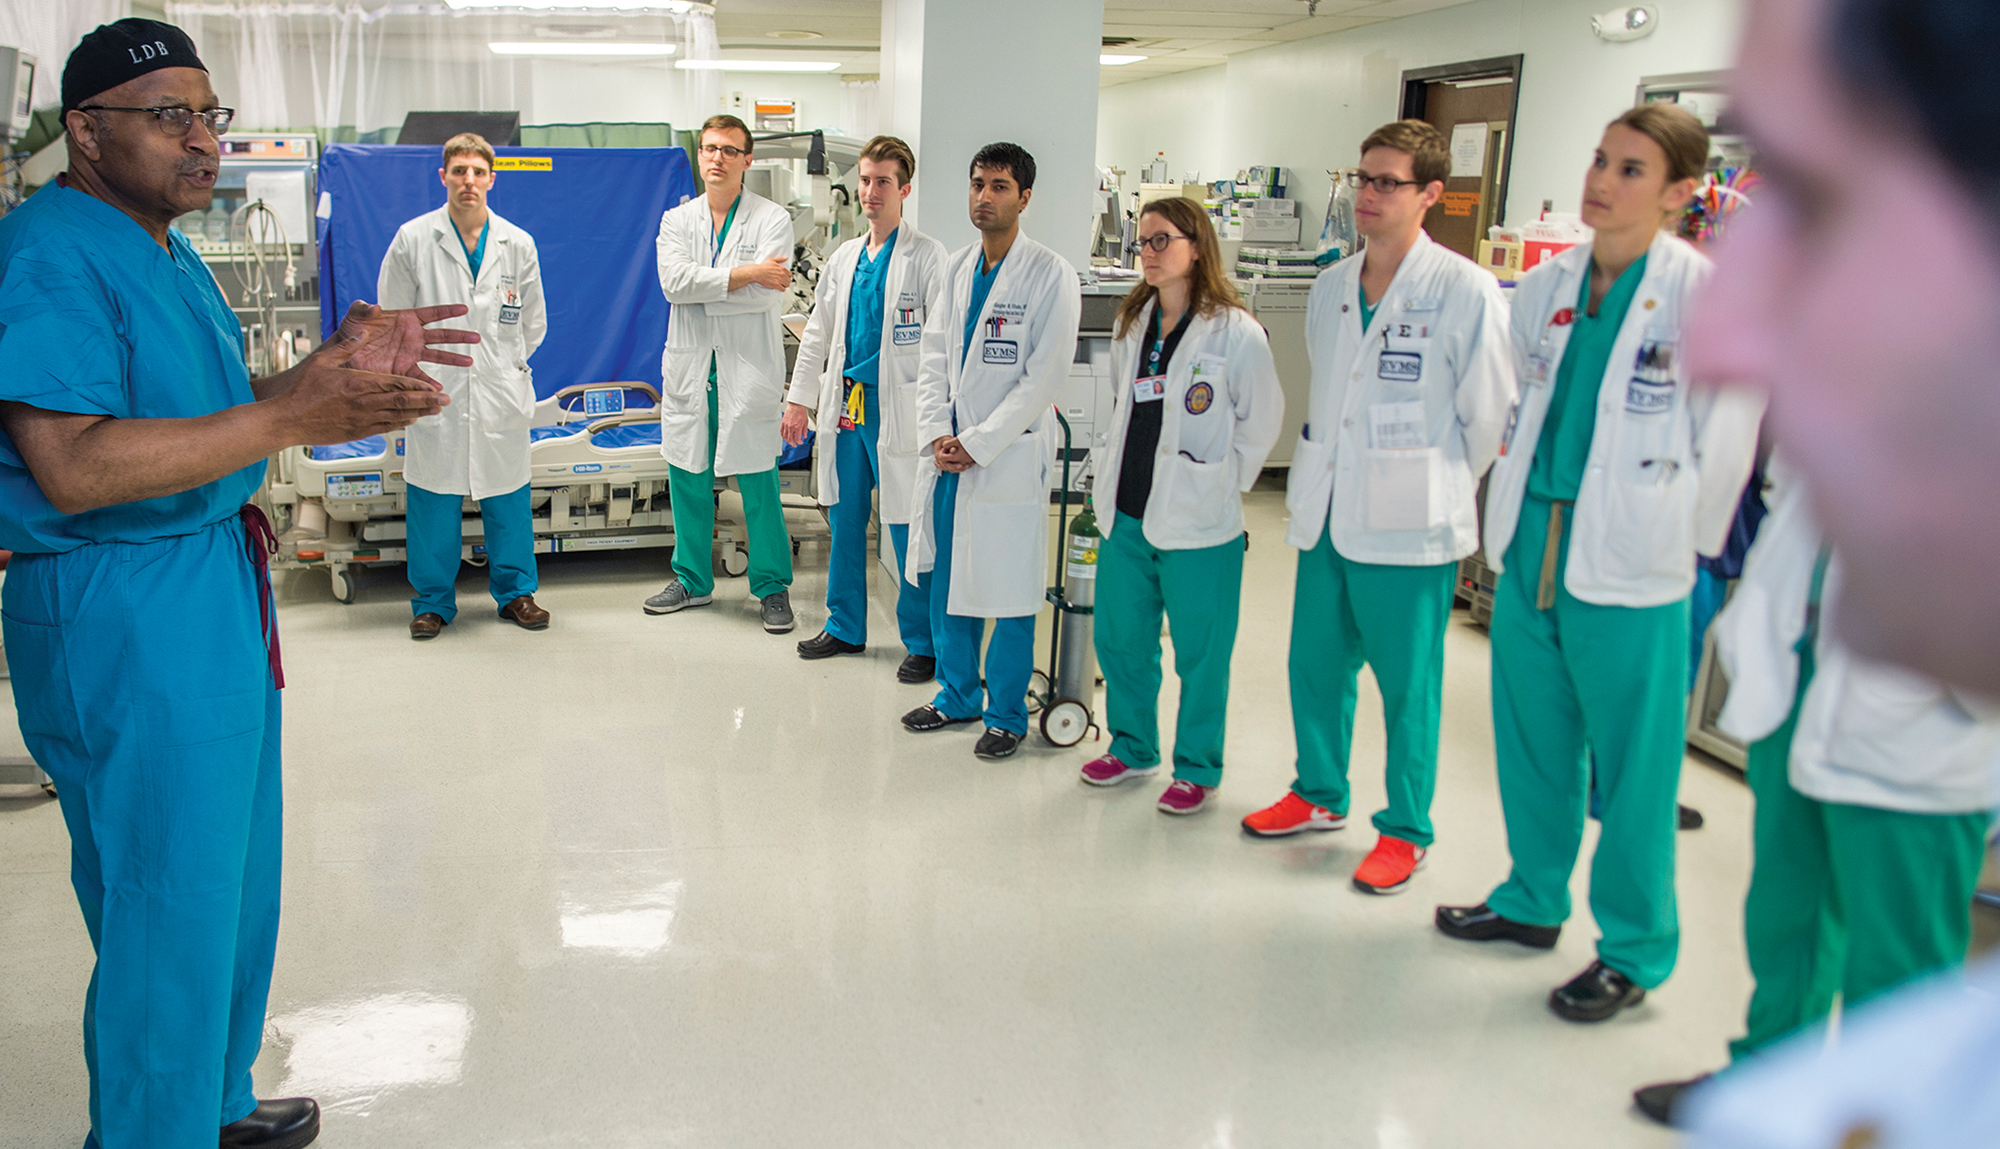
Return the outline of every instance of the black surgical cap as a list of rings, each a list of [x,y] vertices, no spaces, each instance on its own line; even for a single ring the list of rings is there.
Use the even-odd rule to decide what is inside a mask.
[[[100,94],[147,73],[167,67],[190,67],[206,71],[189,36],[175,25],[147,19],[129,18],[100,26],[84,37],[68,58],[61,84],[62,110],[65,114]]]

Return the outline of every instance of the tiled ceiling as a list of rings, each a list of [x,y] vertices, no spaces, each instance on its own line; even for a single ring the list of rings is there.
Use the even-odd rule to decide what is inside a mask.
[[[1309,14],[1308,0],[1105,0],[1104,31],[1106,51],[1147,56],[1143,61],[1101,69],[1101,83],[1106,86],[1221,64],[1235,53],[1453,6],[1469,0],[1318,0],[1315,14]],[[803,57],[838,61],[845,75],[879,71],[881,0],[717,0],[717,32],[724,56]],[[816,33],[812,39],[776,37],[773,33]]]

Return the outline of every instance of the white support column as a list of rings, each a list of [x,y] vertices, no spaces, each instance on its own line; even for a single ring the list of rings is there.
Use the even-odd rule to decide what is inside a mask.
[[[883,0],[882,73],[885,131],[907,139],[919,157],[916,185],[905,212],[917,225],[955,250],[977,238],[966,210],[967,167],[979,146],[1011,140],[1029,150],[1037,164],[1033,199],[1021,218],[1024,231],[1082,269],[1088,267],[1102,27],[1103,0]]]

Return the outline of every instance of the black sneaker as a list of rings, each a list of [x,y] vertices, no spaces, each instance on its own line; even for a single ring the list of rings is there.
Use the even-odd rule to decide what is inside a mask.
[[[899,682],[906,684],[915,684],[928,683],[935,680],[936,662],[935,657],[910,654],[901,662],[896,675]]]
[[[1012,732],[988,727],[975,747],[974,753],[979,758],[991,760],[1004,759],[1013,756],[1024,736]]]
[[[902,717],[901,722],[905,728],[914,732],[931,732],[952,726],[968,724],[980,720],[978,715],[962,718],[953,718],[946,715],[933,705],[927,704],[909,712]]]
[[[865,644],[853,644],[840,639],[824,630],[812,638],[797,643],[797,650],[801,658],[807,660],[816,660],[843,654],[853,654],[865,651]]]
[[[1435,915],[1436,928],[1448,936],[1461,940],[1475,941],[1510,940],[1536,949],[1553,949],[1559,940],[1561,926],[1535,926],[1505,918],[1483,903],[1469,907],[1438,906]]]
[[[1568,982],[1552,991],[1548,1002],[1551,1010],[1564,1019],[1580,1022],[1602,1022],[1620,1011],[1643,1002],[1646,991],[1621,973],[1598,960]]]

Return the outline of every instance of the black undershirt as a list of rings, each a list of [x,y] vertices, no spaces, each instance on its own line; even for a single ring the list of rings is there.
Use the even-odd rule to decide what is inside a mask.
[[[1117,511],[1143,520],[1153,483],[1155,456],[1162,428],[1165,398],[1133,403],[1124,446],[1115,502]],[[1192,315],[1192,309],[1185,311],[1170,334],[1161,340],[1159,311],[1156,304],[1152,314],[1145,348],[1146,353],[1136,377],[1164,376]]]

